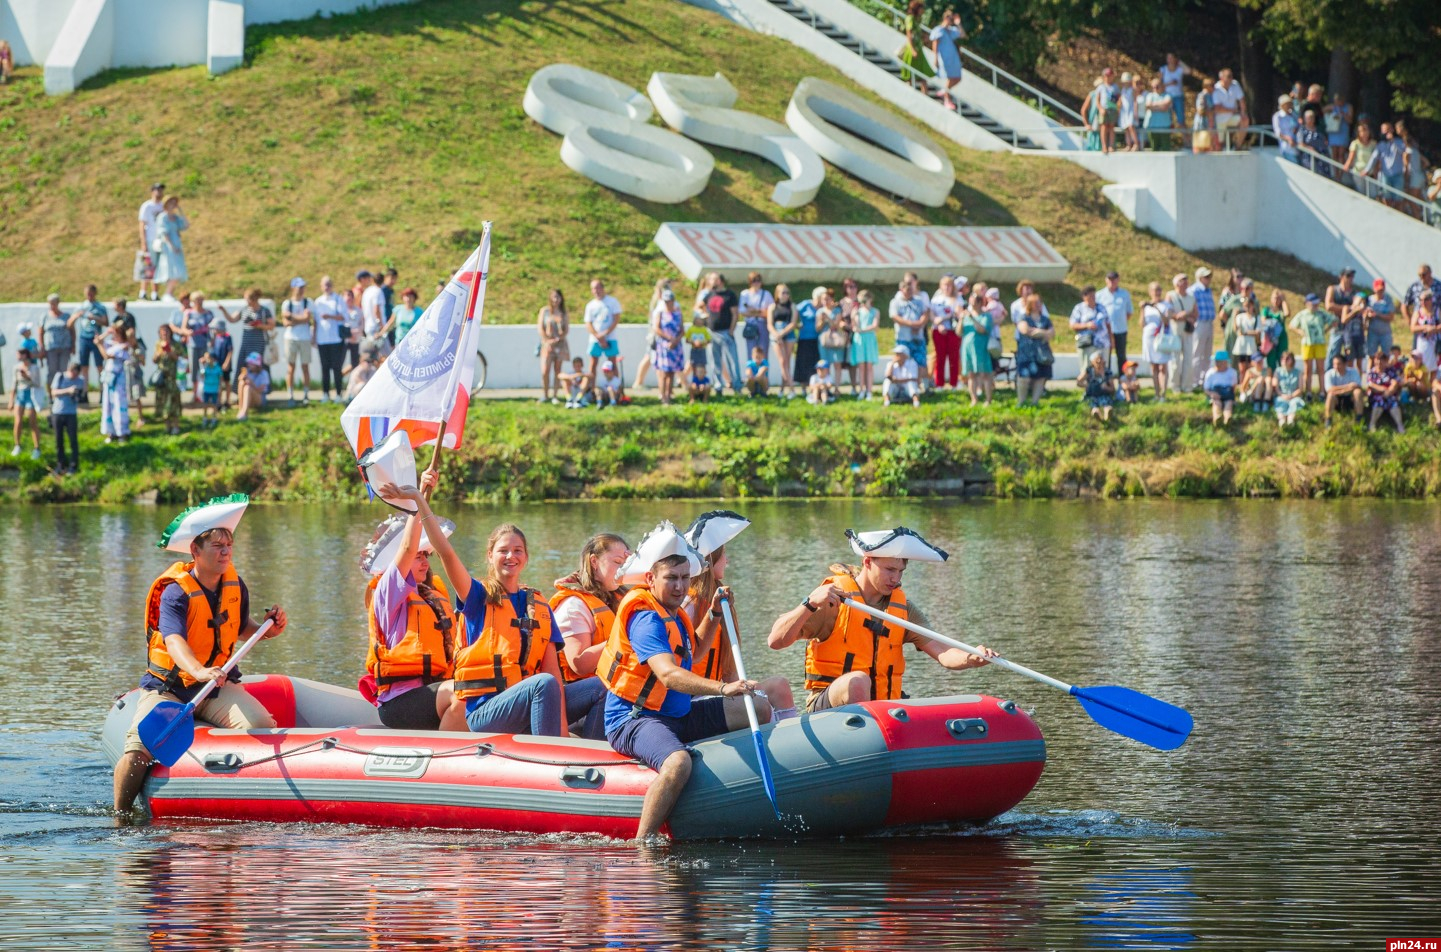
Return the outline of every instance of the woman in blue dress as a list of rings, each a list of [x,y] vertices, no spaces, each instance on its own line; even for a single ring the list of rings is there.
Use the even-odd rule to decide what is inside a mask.
[[[1055,332],[1051,320],[1043,307],[1039,295],[1032,293],[1025,298],[1023,311],[1016,322],[1017,340],[1016,366],[1018,406],[1024,406],[1029,398],[1033,404],[1038,406],[1040,397],[1044,393],[1046,381],[1052,378],[1054,360],[1051,345]]]
[[[966,379],[973,407],[983,399],[987,407],[991,403],[994,387],[994,374],[990,348],[993,320],[982,293],[973,292],[967,309],[963,312],[960,324],[961,338],[961,374]]]
[[[164,214],[159,217],[156,241],[159,260],[156,276],[156,282],[166,282],[167,297],[174,299],[175,290],[180,282],[189,280],[181,233],[188,228],[188,221],[179,209],[179,196],[171,195],[164,203]]]

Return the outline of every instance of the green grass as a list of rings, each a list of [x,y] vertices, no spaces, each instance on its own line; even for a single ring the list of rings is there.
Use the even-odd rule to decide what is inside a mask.
[[[943,209],[900,203],[831,167],[816,201],[802,209],[782,210],[767,199],[781,172],[754,156],[712,147],[717,168],[708,190],[683,206],[656,205],[613,193],[568,170],[559,159],[560,139],[526,117],[520,102],[532,72],[555,61],[590,65],[643,90],[653,70],[706,73],[720,67],[741,92],[740,107],[781,121],[796,81],[812,75],[864,91],[785,41],[749,33],[712,14],[673,0],[428,0],[357,15],[248,28],[245,67],[211,80],[201,68],[105,72],[71,97],[45,97],[38,69],[28,69],[0,94],[0,297],[41,301],[51,290],[73,295],[93,279],[106,297],[129,293],[136,211],[148,182],[161,178],[182,199],[193,224],[186,241],[194,288],[230,296],[255,283],[277,295],[293,275],[347,274],[359,266],[395,265],[403,282],[427,291],[472,248],[484,218],[497,222],[487,316],[490,321],[530,321],[552,285],[581,301],[589,276],[604,275],[635,319],[656,279],[674,272],[651,240],[660,221],[674,220],[848,224],[1033,225],[1073,263],[1068,285],[1043,288],[1053,312],[1067,313],[1079,288],[1116,266],[1139,299],[1147,282],[1206,263],[1216,270],[1242,263],[1267,293],[1275,285],[1297,297],[1321,286],[1324,276],[1286,256],[1265,250],[1235,249],[1192,255],[1133,227],[1101,194],[1101,180],[1071,163],[949,148],[958,180]]]
[[[1234,496],[1431,498],[1441,495],[1441,450],[1422,413],[1408,416],[1408,433],[1365,433],[1348,422],[1322,430],[1317,407],[1307,407],[1296,429],[1279,434],[1273,416],[1242,415],[1225,431],[1210,426],[1208,408],[1196,397],[1117,410],[1119,418],[1104,426],[1088,417],[1075,390],[1055,392],[1040,409],[1016,410],[1008,390],[995,407],[972,409],[960,395],[934,396],[918,410],[845,401],[827,408],[767,399],[665,407],[643,397],[630,408],[574,411],[522,401],[485,400],[472,407],[463,449],[444,456],[441,498],[493,502],[591,498],[729,498],[781,495],[894,496],[961,492],[992,497],[1147,496],[1202,497]],[[124,446],[102,444],[96,413],[81,416],[82,471],[59,479],[28,459],[0,461],[0,501],[125,503],[149,495],[166,504],[186,504],[223,492],[244,491],[267,501],[359,499],[363,491],[333,406],[265,411],[246,424],[227,420],[215,431],[200,431],[189,416],[183,435],[168,438],[152,424]]]

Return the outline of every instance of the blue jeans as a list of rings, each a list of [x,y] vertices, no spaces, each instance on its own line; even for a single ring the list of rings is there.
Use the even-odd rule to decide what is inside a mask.
[[[603,740],[605,736],[604,727],[604,712],[607,690],[597,675],[570,682],[565,687],[565,719],[568,729],[585,739],[594,740]]]
[[[717,390],[723,385],[722,360],[728,358],[734,392],[740,394],[742,387],[740,364],[733,328],[725,331],[712,331],[712,358],[718,373]]]
[[[556,678],[550,674],[540,673],[527,678],[498,694],[481,699],[481,703],[467,713],[467,725],[472,732],[487,732],[536,735],[534,736],[565,736],[561,721],[560,686]]]

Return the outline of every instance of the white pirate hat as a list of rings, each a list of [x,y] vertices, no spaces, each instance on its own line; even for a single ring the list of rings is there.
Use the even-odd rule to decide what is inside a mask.
[[[711,554],[734,539],[751,524],[749,520],[734,511],[726,510],[714,510],[698,516],[684,533],[686,540],[704,557],[708,559]]]
[[[692,575],[698,574],[705,569],[705,559],[679,531],[674,524],[667,520],[661,523],[643,538],[621,570],[619,582],[631,585],[644,583],[646,574],[662,559],[678,555],[687,557]]]
[[[226,496],[212,498],[206,503],[188,508],[176,517],[167,527],[156,547],[179,553],[189,554],[191,544],[196,537],[210,530],[223,528],[233,533],[248,505],[249,497],[241,492]]]
[[[359,562],[362,569],[372,575],[380,575],[394,560],[402,543],[407,517],[396,514],[388,517],[379,524],[372,537],[363,550]],[[456,527],[451,520],[436,518],[446,538],[452,535]],[[424,529],[422,528],[419,549],[433,551],[434,547]]]
[[[930,544],[914,531],[903,527],[893,529],[862,532],[846,529],[846,535],[854,552],[862,557],[893,558],[927,562],[944,562],[949,558],[948,553]]]
[[[393,507],[412,514],[418,510],[418,506],[413,500],[402,498],[392,500],[378,496],[378,487],[390,482],[399,487],[418,485],[415,457],[408,433],[403,429],[397,429],[366,451],[359,461],[367,484],[383,502]]]

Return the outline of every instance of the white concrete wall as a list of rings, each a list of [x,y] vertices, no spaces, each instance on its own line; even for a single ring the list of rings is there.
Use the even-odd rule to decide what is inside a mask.
[[[214,74],[235,67],[243,57],[245,25],[289,21],[361,11],[415,0],[228,0],[213,3],[209,0],[3,0],[0,4],[0,35],[10,40],[19,65],[45,64],[45,88],[51,95],[72,92],[80,83],[106,69],[121,67],[163,67],[206,63]]]

